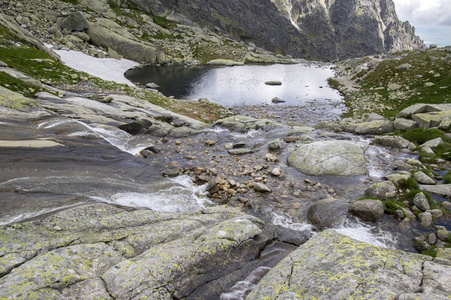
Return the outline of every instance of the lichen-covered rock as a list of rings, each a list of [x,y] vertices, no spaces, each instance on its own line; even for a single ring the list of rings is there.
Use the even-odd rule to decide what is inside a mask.
[[[367,173],[364,154],[367,147],[365,144],[346,141],[331,140],[329,141],[320,141],[302,145],[293,151],[288,158],[288,163],[292,166],[298,169],[305,174],[317,176],[332,175],[348,176],[357,175],[363,175]]]
[[[412,116],[412,120],[416,121],[419,125],[419,127],[427,129],[428,128],[434,127],[438,127],[442,121],[443,120],[451,117],[451,110],[446,110],[448,111],[441,111],[426,113],[422,113],[416,114]]]
[[[385,176],[386,179],[390,181],[394,184],[399,187],[405,182],[411,178],[412,178],[412,174],[409,172],[405,171],[402,171],[393,173],[390,174]]]
[[[373,120],[375,121],[366,122],[357,124],[357,125],[354,130],[354,133],[362,135],[373,134],[382,134],[386,133],[391,132],[394,130],[394,126],[392,121],[386,120]]]
[[[317,235],[291,254],[268,273],[253,290],[246,299],[250,300],[271,299],[395,299],[447,299],[451,292],[451,266],[433,262],[431,257],[408,253],[398,250],[392,250],[370,245],[339,234],[331,229]]]
[[[424,212],[425,211],[429,210],[430,208],[429,202],[426,196],[421,192],[416,194],[413,200],[414,205],[422,211]]]
[[[373,197],[382,200],[393,198],[396,194],[397,193],[397,189],[395,185],[390,181],[385,181],[381,182],[378,182],[371,185],[365,192],[365,196],[368,197]]]
[[[355,202],[350,206],[349,211],[360,218],[365,221],[375,222],[382,218],[384,214],[384,206],[382,202],[378,200],[372,200],[366,199],[368,200],[360,200]]]
[[[414,173],[414,178],[418,183],[423,184],[432,185],[436,184],[435,180],[430,177],[423,172],[421,171]]]
[[[1,296],[10,299],[29,299],[33,297],[40,299],[61,299],[65,296],[80,299],[107,298],[111,296],[127,299],[146,295],[155,299],[171,299],[170,295],[176,294],[182,297],[189,295],[198,287],[202,286],[211,280],[213,270],[216,278],[227,275],[242,267],[246,256],[256,256],[259,247],[255,245],[255,239],[262,231],[263,223],[256,218],[227,207],[212,207],[197,213],[176,214],[155,212],[150,210],[139,210],[129,211],[105,204],[90,204],[69,209],[40,220],[13,225],[0,227],[0,270],[4,276],[0,278],[0,286]]]
[[[374,143],[380,145],[387,146],[400,149],[404,149],[415,150],[416,146],[414,144],[407,140],[399,136],[376,136],[373,140]]]
[[[410,130],[418,127],[418,123],[415,121],[403,118],[397,118],[396,120],[395,118],[394,125],[395,129],[402,130]]]

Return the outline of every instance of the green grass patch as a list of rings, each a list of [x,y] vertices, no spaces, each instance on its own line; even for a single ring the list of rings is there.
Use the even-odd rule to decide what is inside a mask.
[[[74,5],[77,5],[78,4],[78,0],[60,0],[60,1]]]
[[[421,251],[421,254],[424,255],[430,256],[434,258],[435,258],[437,254],[437,250],[436,246],[432,246],[432,247],[426,250]]]
[[[164,28],[169,29],[174,29],[177,25],[177,23],[173,21],[171,21],[164,17],[156,16],[152,16],[154,23]]]
[[[444,176],[444,183],[447,184],[451,184],[451,171],[448,171]]]
[[[405,208],[405,205],[401,202],[394,199],[390,199],[383,202],[384,204],[384,212],[388,214],[394,214],[395,211],[400,209]]]
[[[406,131],[402,136],[402,137],[417,145],[420,145],[426,142],[440,137],[441,138],[446,142],[450,143],[451,142],[451,138],[447,137],[445,133],[442,131],[438,129],[431,128],[431,129],[416,128]]]
[[[354,75],[354,80],[359,80],[360,89],[356,92],[349,92],[344,100],[350,102],[351,111],[361,114],[369,111],[376,112],[388,118],[396,116],[403,109],[417,103],[427,103],[432,104],[451,103],[451,65],[448,56],[449,52],[444,49],[421,51],[417,50],[406,52],[402,54],[397,54],[395,58],[382,61],[376,68],[365,73],[363,71]],[[397,84],[401,88],[394,90],[387,90],[391,84]],[[408,64],[412,67],[400,71],[398,67],[403,64]],[[366,103],[371,103],[371,105],[362,105],[361,99],[367,99]],[[425,83],[432,83],[432,86],[425,86]]]

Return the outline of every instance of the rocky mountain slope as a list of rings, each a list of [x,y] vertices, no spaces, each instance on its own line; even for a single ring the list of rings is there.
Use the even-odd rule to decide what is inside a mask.
[[[258,45],[271,50],[290,54],[294,56],[312,59],[329,60],[341,59],[397,50],[405,50],[423,47],[423,43],[415,34],[414,28],[407,22],[401,22],[397,17],[393,1],[354,0],[350,1],[320,0],[307,1],[303,0],[261,0],[249,2],[237,1],[213,1],[197,0],[167,1],[161,2],[157,0],[129,0],[144,11],[162,16],[167,16],[174,12],[181,14],[198,23],[212,26],[217,30],[227,33],[236,39],[244,41],[253,41]]]
[[[184,0],[178,1],[139,0],[79,0],[11,1],[5,0],[0,3],[2,12],[44,41],[59,47],[80,50],[95,56],[125,57],[139,62],[155,64],[176,64],[181,65],[204,64],[217,59],[226,59],[243,63],[292,62],[291,57],[328,61],[391,51],[419,48],[424,46],[422,42],[414,33],[414,28],[398,20],[392,0],[376,1],[318,1],[281,0],[229,1]]]
[[[423,48],[423,42],[415,34],[414,28],[407,22],[401,22],[397,17],[394,4],[392,0],[375,1],[371,0],[315,0],[311,1],[299,0],[271,0],[285,15],[300,32],[306,35],[317,51],[321,54],[321,58],[335,58],[342,59],[370,54],[419,48]]]

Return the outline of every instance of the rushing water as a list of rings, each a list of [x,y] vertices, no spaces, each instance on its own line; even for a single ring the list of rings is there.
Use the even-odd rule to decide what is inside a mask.
[[[251,65],[228,67],[212,67],[200,66],[196,67],[164,66],[157,67],[153,66],[131,69],[124,74],[130,81],[144,85],[148,83],[154,83],[161,87],[157,89],[167,96],[173,96],[180,99],[197,100],[201,98],[206,98],[210,101],[224,106],[270,104],[273,98],[277,97],[285,101],[285,105],[302,105],[309,101],[320,101],[334,103],[343,101],[339,94],[328,86],[327,79],[334,76],[331,66],[324,66],[300,64],[285,65],[276,64],[274,65]],[[283,84],[279,86],[265,85],[266,81],[279,81]]]

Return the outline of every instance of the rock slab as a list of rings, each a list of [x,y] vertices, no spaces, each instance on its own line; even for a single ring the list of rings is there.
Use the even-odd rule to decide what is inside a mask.
[[[432,261],[431,257],[408,253],[402,251],[382,248],[351,239],[332,230],[327,230],[317,235],[291,254],[274,268],[263,278],[246,299],[250,300],[271,299],[397,299],[447,299],[451,292],[451,266]]]

